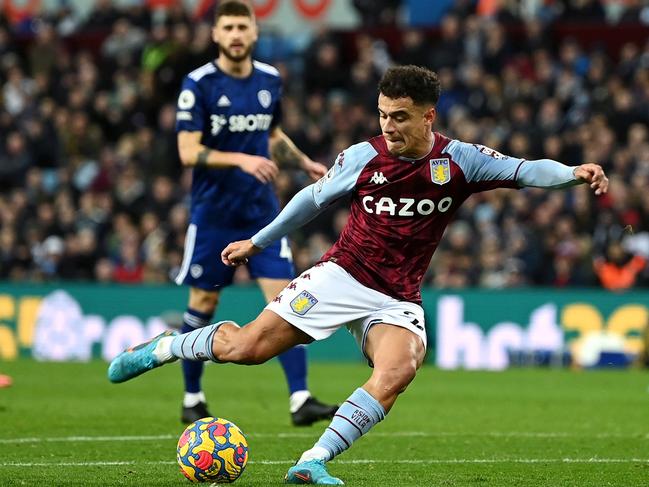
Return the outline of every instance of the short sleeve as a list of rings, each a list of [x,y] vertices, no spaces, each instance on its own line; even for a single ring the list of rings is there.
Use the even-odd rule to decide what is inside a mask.
[[[176,131],[203,131],[205,122],[204,115],[205,114],[204,105],[200,88],[197,82],[186,76],[177,100],[176,123]]]

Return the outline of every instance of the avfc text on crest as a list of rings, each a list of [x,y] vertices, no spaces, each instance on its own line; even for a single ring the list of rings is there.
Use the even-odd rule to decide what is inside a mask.
[[[442,158],[440,159],[431,159],[430,162],[431,178],[432,182],[436,184],[441,185],[445,184],[450,181],[451,177],[450,166],[450,162],[448,158]]]

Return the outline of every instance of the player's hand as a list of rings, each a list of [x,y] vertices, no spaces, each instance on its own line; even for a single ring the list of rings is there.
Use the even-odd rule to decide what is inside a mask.
[[[307,175],[313,180],[316,181],[322,178],[326,174],[328,170],[326,166],[318,162],[313,161],[310,159],[305,159],[302,164],[302,168]]]
[[[245,172],[252,175],[263,183],[271,182],[277,176],[279,171],[277,165],[272,160],[259,156],[248,155],[243,157],[238,166]]]
[[[606,193],[608,189],[609,181],[600,165],[592,163],[585,163],[575,168],[574,174],[577,179],[589,183],[591,188],[595,190],[595,195],[601,195]]]
[[[248,240],[238,241],[230,243],[222,252],[221,255],[222,262],[227,266],[237,266],[246,264],[248,261],[248,257],[254,255],[262,250],[254,245],[250,239]]]

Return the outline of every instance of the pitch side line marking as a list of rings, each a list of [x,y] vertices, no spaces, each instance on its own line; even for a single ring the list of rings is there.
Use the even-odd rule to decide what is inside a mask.
[[[639,439],[649,440],[649,433],[627,434],[611,433],[586,434],[554,432],[485,432],[481,433],[475,432],[468,433],[456,432],[372,432],[371,437],[464,437],[468,436],[502,438],[596,438],[603,439],[616,438]],[[177,435],[166,434],[162,435],[104,436],[79,436],[57,437],[36,437],[0,438],[0,444],[41,443],[70,442],[137,441],[152,441],[178,439]],[[314,438],[319,433],[259,433],[247,435],[251,438]]]
[[[495,464],[506,463],[529,464],[559,463],[592,464],[649,463],[649,458],[595,458],[547,458],[543,459],[529,458],[460,459],[384,460],[361,459],[351,460],[336,460],[335,464],[466,464]],[[0,467],[53,467],[58,466],[65,467],[116,466],[149,465],[172,465],[177,463],[173,461],[108,461],[104,462],[6,462],[0,463]],[[293,464],[295,460],[259,460],[247,462],[251,464],[272,465],[288,465]]]

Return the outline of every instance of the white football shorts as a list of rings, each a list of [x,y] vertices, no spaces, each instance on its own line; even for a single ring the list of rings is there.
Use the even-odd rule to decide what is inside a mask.
[[[370,329],[374,324],[383,323],[406,328],[420,337],[425,348],[427,342],[423,308],[417,304],[399,300],[367,287],[358,282],[345,270],[333,262],[323,262],[309,269],[293,280],[266,308],[274,312],[291,324],[317,340],[326,339],[342,326],[346,327],[356,340],[361,350],[365,355],[365,340]]]

